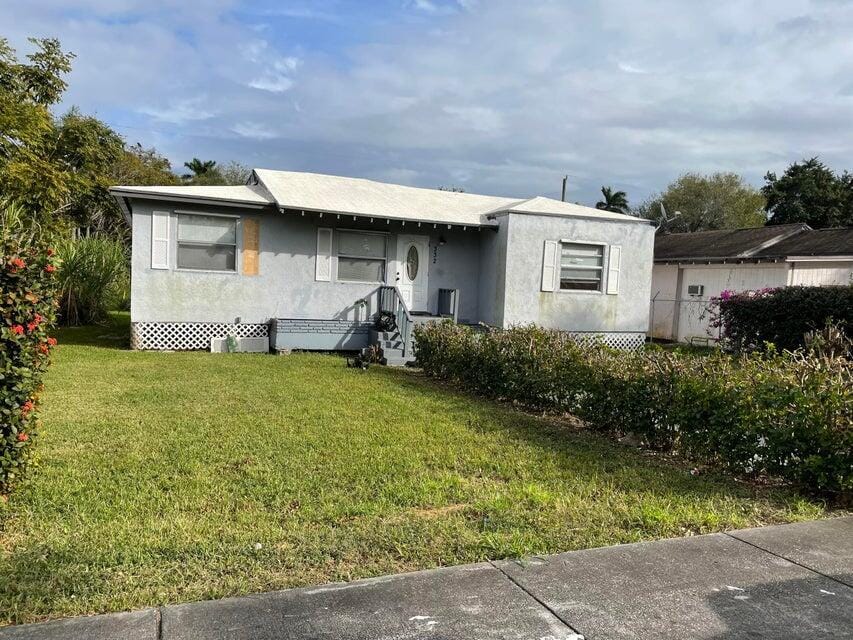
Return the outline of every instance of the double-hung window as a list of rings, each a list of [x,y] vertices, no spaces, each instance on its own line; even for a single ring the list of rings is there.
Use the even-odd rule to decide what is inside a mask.
[[[582,290],[601,291],[603,278],[604,245],[561,242],[560,247],[560,271],[559,286],[561,290]]]
[[[386,234],[355,231],[342,231],[336,231],[337,243],[337,281],[380,283],[385,281],[386,261]]]
[[[217,271],[236,271],[236,218],[217,216],[189,214],[178,214],[177,250],[177,265],[179,269],[193,269]]]

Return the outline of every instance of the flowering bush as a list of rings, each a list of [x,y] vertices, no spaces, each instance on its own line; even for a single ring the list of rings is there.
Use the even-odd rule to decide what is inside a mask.
[[[31,455],[38,424],[37,406],[42,376],[49,362],[50,352],[57,341],[47,334],[55,322],[55,273],[57,261],[51,250],[37,233],[27,232],[13,209],[0,210],[0,243],[2,250],[0,257],[0,358],[0,499],[4,499],[23,475]]]
[[[761,350],[766,343],[772,343],[778,348],[792,351],[804,346],[805,333],[822,330],[830,320],[840,323],[848,338],[853,338],[853,285],[843,286],[813,287],[800,286],[737,292],[723,291],[718,298],[713,299],[711,325],[720,328],[724,344],[736,351]]]
[[[741,474],[768,474],[818,490],[848,493],[853,487],[853,377],[849,360],[770,350],[760,355],[692,355],[660,350],[618,352],[601,345],[579,345],[562,333],[529,326],[485,333],[446,323],[416,327],[416,359],[428,375],[461,383],[471,391],[539,410],[570,412],[586,421],[590,428],[618,435],[633,433],[648,446],[671,451]]]

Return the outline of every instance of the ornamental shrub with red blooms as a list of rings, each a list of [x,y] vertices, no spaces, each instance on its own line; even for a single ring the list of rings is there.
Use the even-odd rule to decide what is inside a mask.
[[[51,347],[57,343],[48,333],[55,323],[56,269],[57,263],[45,241],[38,233],[26,229],[17,213],[10,207],[0,210],[0,354],[0,500],[4,499],[23,477],[31,458],[38,425],[38,397],[44,373],[49,363]]]
[[[845,332],[848,339],[853,339],[853,284],[849,285],[814,287],[796,286],[743,291],[739,292],[723,291],[718,298],[712,299],[711,314],[711,327],[720,328],[724,344],[728,349],[739,352],[746,352],[763,349],[765,343],[772,343],[778,349],[792,351],[805,346],[805,335],[810,332],[822,330],[829,322],[838,324],[841,331]]]

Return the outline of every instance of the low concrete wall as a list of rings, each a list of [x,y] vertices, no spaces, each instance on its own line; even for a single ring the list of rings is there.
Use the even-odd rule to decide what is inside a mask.
[[[369,331],[372,326],[371,322],[343,320],[315,319],[277,319],[270,322],[271,348],[277,351],[294,349],[317,350],[359,350],[369,345]]]

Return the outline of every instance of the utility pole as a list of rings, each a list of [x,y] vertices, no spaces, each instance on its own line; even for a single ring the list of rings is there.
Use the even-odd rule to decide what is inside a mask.
[[[564,175],[562,182],[561,202],[565,202],[566,190],[568,175]]]

